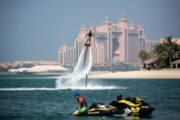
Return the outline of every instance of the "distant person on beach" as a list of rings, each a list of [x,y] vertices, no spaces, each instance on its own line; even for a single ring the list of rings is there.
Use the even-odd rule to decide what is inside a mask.
[[[88,106],[87,102],[83,96],[80,96],[80,94],[77,90],[75,93],[74,91],[74,96],[75,96],[78,102],[78,110],[77,110],[72,114],[74,115],[83,114],[81,113],[86,113],[87,111]]]

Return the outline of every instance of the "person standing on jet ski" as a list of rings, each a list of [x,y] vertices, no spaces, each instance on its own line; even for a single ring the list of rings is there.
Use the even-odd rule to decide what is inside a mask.
[[[83,96],[80,96],[80,94],[77,90],[75,93],[74,91],[74,96],[75,96],[78,102],[78,110],[77,110],[72,114],[75,115],[85,113],[87,112],[88,106],[87,102]]]

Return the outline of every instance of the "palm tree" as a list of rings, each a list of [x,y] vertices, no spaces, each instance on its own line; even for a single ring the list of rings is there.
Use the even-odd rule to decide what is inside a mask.
[[[171,37],[167,37],[165,43],[164,42],[166,49],[166,51],[168,55],[169,64],[171,65],[172,60],[173,60],[177,57],[175,56],[179,54],[177,54],[180,50],[178,46],[180,45],[176,44],[176,41],[173,42]]]
[[[142,50],[141,50],[138,55],[138,56],[141,60],[143,62],[149,58],[149,56],[147,52]]]
[[[167,57],[168,56],[166,51],[165,50],[166,48],[164,43],[160,43],[162,44],[157,44],[154,48],[154,52],[156,56],[157,54],[158,58],[161,58],[166,59]]]
[[[180,45],[177,44],[176,41],[172,41],[172,38],[171,37],[167,37],[162,43],[158,44],[154,47],[154,53],[159,57],[157,58],[162,60],[164,59],[166,61],[168,65],[171,65],[171,62],[176,59],[179,58],[180,58]]]

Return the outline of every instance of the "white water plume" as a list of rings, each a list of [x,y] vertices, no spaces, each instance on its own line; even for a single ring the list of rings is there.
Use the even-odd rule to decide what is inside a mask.
[[[91,47],[84,47],[79,57],[78,62],[74,69],[73,73],[65,76],[60,76],[56,81],[56,89],[77,89],[94,90],[111,89],[124,89],[123,87],[117,86],[112,86],[106,85],[106,86],[102,84],[98,84],[98,83],[94,81],[93,83],[91,80],[91,82],[87,84],[87,86],[85,85],[86,83],[85,79],[86,73],[87,75],[90,70],[92,65],[92,51]],[[86,53],[86,58],[85,56]]]
[[[85,75],[90,71],[92,64],[92,51],[91,47],[83,47],[82,51],[79,57],[77,65],[76,65],[72,74],[64,76],[65,77],[60,77],[56,82],[56,88],[74,88],[81,87],[85,86],[85,82],[81,79],[85,78]]]

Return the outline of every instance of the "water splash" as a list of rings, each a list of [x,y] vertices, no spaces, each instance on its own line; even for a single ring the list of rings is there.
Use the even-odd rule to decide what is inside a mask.
[[[112,86],[107,85],[99,84],[98,83],[94,81],[87,84],[87,86],[85,86],[85,75],[90,71],[92,64],[92,51],[91,47],[87,48],[88,47],[84,47],[82,50],[82,51],[78,60],[78,62],[74,69],[73,73],[68,75],[59,77],[56,81],[56,89],[81,89],[94,90],[111,89],[124,89],[124,87],[116,86]],[[86,52],[87,54],[86,58],[84,58]]]
[[[82,51],[79,57],[78,62],[74,69],[73,73],[62,77],[58,77],[60,78],[56,81],[56,88],[75,88],[84,87],[85,85],[85,80],[82,79],[86,77],[84,76],[90,71],[92,64],[92,51],[91,47],[83,47]],[[84,58],[85,56],[86,53],[86,58]]]

